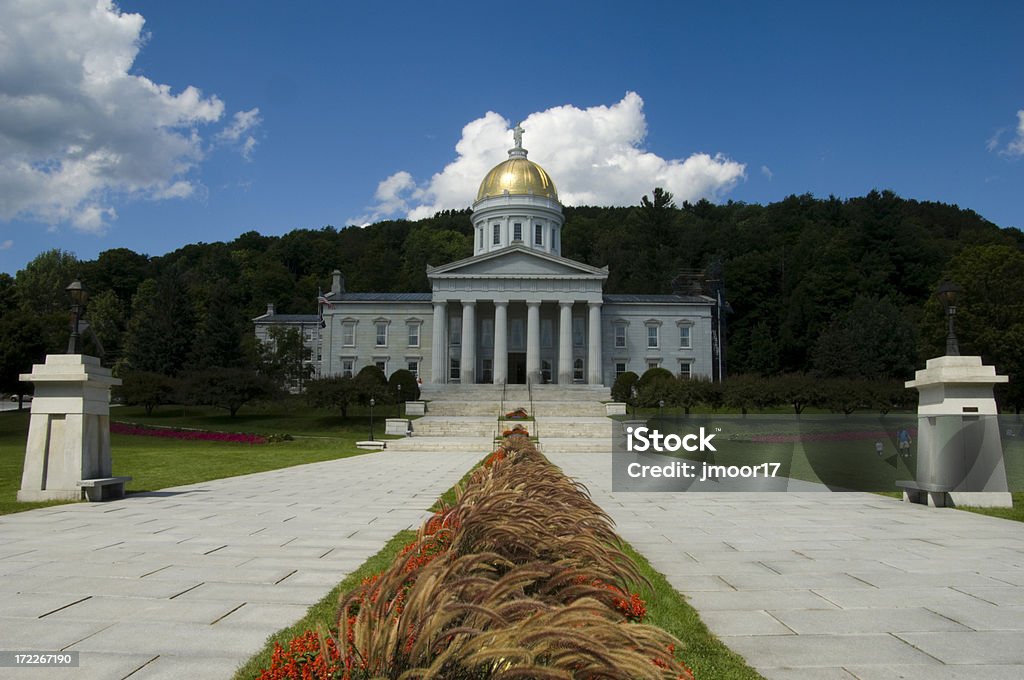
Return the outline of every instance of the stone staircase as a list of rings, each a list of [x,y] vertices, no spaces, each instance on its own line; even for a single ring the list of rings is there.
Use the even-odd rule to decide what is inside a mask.
[[[389,450],[442,450],[479,451],[482,455],[492,448],[493,438],[499,431],[498,416],[520,407],[525,408],[535,420],[524,424],[533,434],[538,434],[541,451],[556,452],[606,452],[611,450],[612,423],[606,416],[604,402],[610,399],[609,388],[601,386],[579,385],[542,385],[533,387],[531,410],[530,390],[524,385],[496,386],[492,385],[425,385],[422,390],[422,399],[427,401],[426,415],[412,422],[413,436],[407,439],[388,441]]]

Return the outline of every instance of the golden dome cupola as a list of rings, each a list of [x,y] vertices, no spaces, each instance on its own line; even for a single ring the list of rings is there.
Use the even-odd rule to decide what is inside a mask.
[[[509,158],[497,165],[488,172],[481,183],[473,207],[475,234],[474,254],[479,254],[514,245],[522,245],[560,256],[560,231],[564,220],[555,185],[548,173],[541,166],[527,159],[527,152],[522,146],[523,127],[517,125],[513,132],[515,146],[508,151]]]

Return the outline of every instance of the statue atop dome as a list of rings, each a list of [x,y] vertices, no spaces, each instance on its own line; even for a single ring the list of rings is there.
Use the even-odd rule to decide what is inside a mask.
[[[522,135],[524,131],[520,123],[513,129],[513,133],[515,148],[520,149],[522,148]]]

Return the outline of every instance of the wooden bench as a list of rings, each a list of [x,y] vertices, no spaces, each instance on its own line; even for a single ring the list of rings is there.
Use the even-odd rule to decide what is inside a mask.
[[[83,480],[77,481],[77,486],[82,488],[88,501],[100,501],[124,498],[124,487],[127,482],[132,480],[132,477],[109,477],[107,478],[100,478]]]

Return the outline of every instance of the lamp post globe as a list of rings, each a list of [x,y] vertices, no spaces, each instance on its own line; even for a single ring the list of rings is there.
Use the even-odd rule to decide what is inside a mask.
[[[948,322],[948,328],[946,346],[946,356],[959,356],[960,354],[954,326],[954,321],[956,314],[956,306],[959,296],[964,290],[954,282],[947,279],[942,282],[936,292],[936,295],[942,303],[946,310]]]
[[[80,353],[80,324],[83,310],[88,297],[88,290],[79,279],[74,279],[65,289],[71,302],[71,332],[66,354],[76,354]]]

